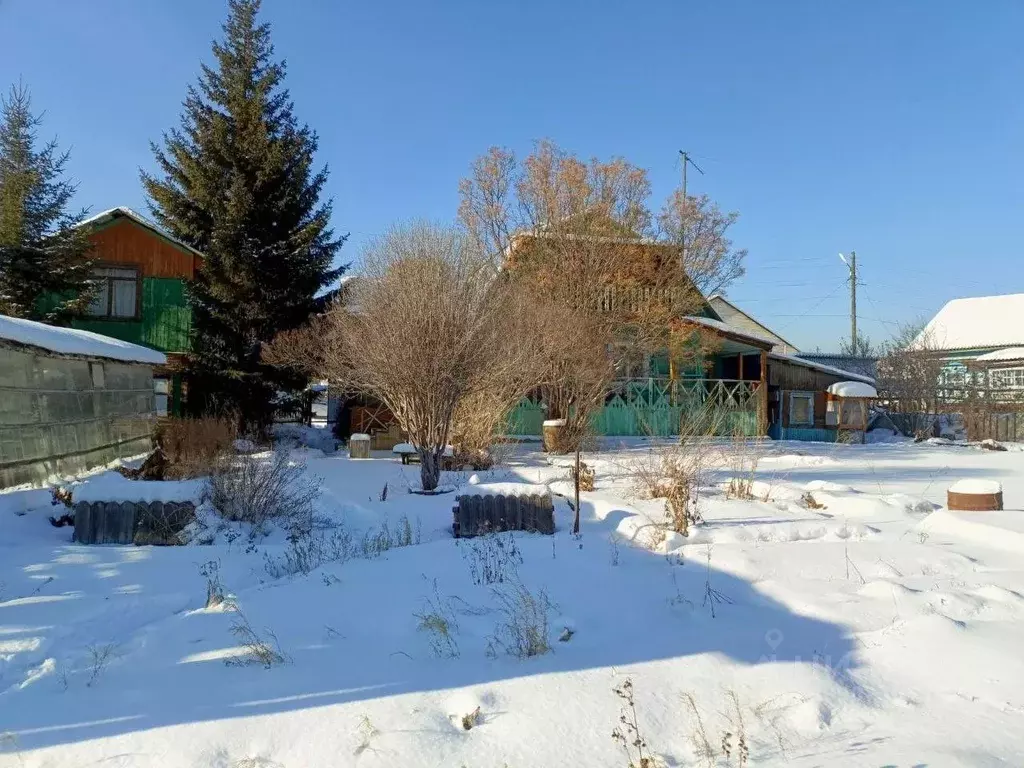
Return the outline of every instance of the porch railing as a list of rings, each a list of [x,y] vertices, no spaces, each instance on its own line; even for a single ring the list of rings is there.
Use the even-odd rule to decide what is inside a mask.
[[[761,386],[759,381],[692,378],[644,378],[619,380],[614,383],[606,397],[604,406],[596,411],[593,417],[593,427],[597,434],[609,436],[670,436],[679,434],[684,418],[702,418],[712,425],[714,433],[720,435],[742,434],[751,436],[759,434],[758,413]],[[525,398],[510,414],[507,425],[507,434],[524,435],[540,435],[547,413],[543,402],[537,398]]]

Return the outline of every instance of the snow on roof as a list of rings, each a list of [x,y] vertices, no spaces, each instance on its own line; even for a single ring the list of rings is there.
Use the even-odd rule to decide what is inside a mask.
[[[776,342],[765,337],[740,330],[721,321],[699,316],[687,316],[682,319],[695,324],[701,325],[713,330],[730,335],[736,338],[746,340],[757,346],[762,346],[770,348],[776,344]]]
[[[1024,345],[1024,322],[1019,321],[1024,314],[1024,293],[1003,295],[955,299],[946,303],[925,327],[915,340],[915,345],[940,350],[971,349],[975,348],[1019,346]]]
[[[859,398],[872,398],[877,397],[877,391],[874,386],[861,381],[844,381],[830,384],[826,392],[838,397]]]
[[[87,331],[53,326],[29,320],[0,315],[0,340],[39,348],[60,354],[102,358],[159,365],[166,365],[166,357],[163,353],[138,345]]]
[[[788,355],[771,351],[769,358],[798,365],[806,368],[836,375],[852,380],[874,385],[875,379],[872,377],[807,360],[799,356],[793,355]]]
[[[156,224],[132,209],[125,206],[118,206],[101,212],[85,219],[78,223],[76,227],[86,227],[103,224],[121,217],[127,218],[181,248],[201,258],[205,256],[199,251],[171,235]]]
[[[991,362],[1009,360],[1017,360],[1024,359],[1024,346],[1001,349],[981,355],[976,358],[976,362]]]

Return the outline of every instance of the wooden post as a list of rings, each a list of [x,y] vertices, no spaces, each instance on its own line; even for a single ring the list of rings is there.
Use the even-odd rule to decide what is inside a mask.
[[[743,382],[744,379],[744,356],[742,352],[738,356],[738,379]]]
[[[758,407],[758,428],[761,435],[767,435],[768,431],[768,393],[767,370],[767,352],[761,349],[760,356],[760,387]]]

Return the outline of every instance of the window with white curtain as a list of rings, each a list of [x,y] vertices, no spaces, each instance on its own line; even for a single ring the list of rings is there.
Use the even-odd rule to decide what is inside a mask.
[[[93,278],[97,285],[97,292],[88,309],[88,314],[95,317],[122,318],[133,318],[137,316],[138,302],[139,272],[134,267],[99,267],[93,270]]]

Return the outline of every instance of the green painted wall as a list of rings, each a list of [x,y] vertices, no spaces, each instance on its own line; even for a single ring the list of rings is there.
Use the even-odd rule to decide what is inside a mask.
[[[185,281],[177,278],[143,278],[142,320],[134,321],[91,319],[78,319],[72,322],[73,327],[102,334],[133,343],[140,344],[166,352],[188,352],[192,314],[185,296]]]

